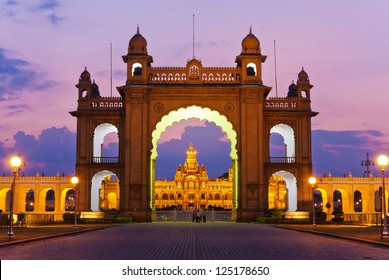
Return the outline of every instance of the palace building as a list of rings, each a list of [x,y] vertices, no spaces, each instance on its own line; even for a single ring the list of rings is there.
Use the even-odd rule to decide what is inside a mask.
[[[306,71],[302,68],[296,76],[297,80],[290,85],[284,96],[270,97],[271,87],[264,85],[262,78],[262,66],[267,57],[263,54],[260,41],[251,30],[242,39],[240,53],[231,59],[236,63],[231,67],[204,67],[202,61],[194,57],[187,60],[185,66],[169,67],[152,67],[154,59],[148,52],[148,42],[137,27],[136,33],[129,39],[128,47],[122,58],[127,70],[127,75],[123,85],[117,87],[119,97],[103,96],[87,69],[82,72],[76,84],[77,107],[71,113],[77,123],[76,174],[79,179],[77,186],[71,185],[69,177],[58,176],[44,177],[39,175],[28,177],[16,176],[14,213],[25,213],[45,216],[59,215],[76,209],[82,213],[115,210],[138,221],[152,221],[158,209],[173,207],[184,210],[196,208],[219,207],[232,210],[235,221],[253,221],[270,209],[292,212],[312,211],[314,193],[307,179],[312,175],[311,118],[319,114],[311,109],[311,90],[313,86]],[[230,153],[231,167],[226,178],[208,178],[206,167],[198,164],[194,145],[189,146],[184,164],[177,167],[174,181],[155,179],[155,164],[158,159],[157,145],[162,133],[176,122],[193,118],[214,122],[226,135],[230,143]],[[352,215],[375,215],[377,211],[377,193],[380,183],[379,178],[372,177],[366,178],[335,178],[330,176],[319,179],[315,187],[321,194],[321,201],[330,207],[324,210],[331,212],[341,205],[344,213]],[[0,208],[4,214],[9,211],[12,177],[2,176],[0,180]],[[115,135],[117,142],[116,154],[107,154],[103,144],[108,135]],[[283,138],[282,152],[277,152],[271,148],[275,137]],[[155,46],[160,42],[152,42]]]
[[[196,151],[191,143],[187,153],[186,161],[183,166],[179,165],[176,170],[174,181],[163,180],[159,179],[155,181],[155,204],[157,209],[170,208],[172,207],[180,210],[205,209],[212,207],[216,207],[226,209],[232,209],[232,189],[233,175],[232,168],[229,169],[227,178],[218,178],[212,179],[208,177],[205,165],[200,166],[196,158]]]

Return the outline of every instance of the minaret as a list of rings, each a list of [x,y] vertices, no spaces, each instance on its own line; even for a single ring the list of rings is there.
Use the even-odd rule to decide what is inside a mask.
[[[149,56],[147,50],[147,40],[141,35],[139,30],[139,26],[137,26],[137,33],[130,39],[128,47],[128,51],[127,55],[122,56],[123,61],[127,64],[127,84],[146,84],[148,79],[148,75],[147,71],[153,61],[152,56]]]
[[[195,149],[194,148],[192,143],[191,142],[189,148],[187,152],[187,156],[186,161],[184,165],[184,172],[187,173],[198,173],[199,169],[199,167],[196,156],[197,153]]]

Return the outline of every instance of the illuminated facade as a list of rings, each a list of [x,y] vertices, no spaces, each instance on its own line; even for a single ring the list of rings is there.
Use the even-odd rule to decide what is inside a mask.
[[[285,207],[291,211],[312,209],[312,191],[307,179],[312,173],[311,134],[311,118],[318,113],[311,110],[311,86],[307,71],[301,70],[297,77],[297,83],[290,86],[288,94],[282,97],[267,97],[272,89],[262,83],[262,64],[267,58],[262,53],[259,39],[251,31],[243,38],[241,52],[235,59],[236,67],[204,67],[201,61],[193,57],[189,59],[184,67],[152,67],[153,58],[147,51],[148,41],[138,31],[129,41],[127,53],[122,57],[127,69],[127,77],[124,85],[117,87],[120,97],[102,97],[97,87],[86,68],[81,74],[77,85],[78,91],[77,109],[70,114],[77,118],[77,143],[76,172],[80,180],[77,190],[77,209],[84,211],[99,211],[101,181],[108,176],[116,176],[120,182],[119,193],[113,201],[120,201],[115,206],[125,215],[130,215],[139,221],[151,221],[156,208],[160,206],[156,198],[155,163],[158,159],[157,142],[166,128],[179,121],[194,118],[213,122],[223,130],[231,144],[232,188],[231,208],[237,221],[251,221],[271,207]],[[103,148],[104,138],[110,134],[116,135],[118,146],[116,155],[106,155]],[[274,135],[281,135],[284,143],[281,154],[271,151],[271,145]],[[269,181],[280,177],[287,190],[282,194],[275,193],[283,185],[279,183],[269,189]]]
[[[317,183],[315,187],[315,193],[316,209],[327,213],[327,220],[332,219],[334,211],[342,211],[345,220],[363,224],[380,224],[381,206],[379,191],[382,181],[382,177],[354,177],[350,174],[345,177],[334,177],[330,173],[325,177],[317,178]],[[42,176],[38,173],[34,176],[17,176],[15,189],[14,214],[25,214],[26,223],[61,221],[65,212],[74,213],[74,187],[70,182],[71,177],[65,176]],[[157,180],[155,184],[156,202],[156,208],[175,205],[184,210],[195,206],[204,207],[210,205],[228,209],[232,202],[231,195],[232,189],[232,168],[227,179],[211,179],[201,181],[190,179],[185,180],[182,171],[178,172],[182,188],[174,181]],[[119,181],[113,177],[108,177],[100,184],[100,205],[103,210],[115,210],[120,209],[119,205],[120,201]],[[268,209],[278,209],[284,211],[288,209],[287,201],[288,191],[286,184],[282,177],[272,176],[269,182],[269,204]],[[0,176],[0,209],[2,213],[9,213],[10,201],[10,192],[13,176]],[[386,190],[386,197],[389,201],[389,194]],[[199,168],[200,177],[202,167]],[[188,172],[185,176],[192,176]],[[385,178],[387,185],[389,180]]]
[[[232,209],[232,191],[233,173],[230,167],[227,178],[220,178],[212,179],[208,178],[206,167],[204,165],[200,166],[196,158],[196,151],[191,143],[187,153],[186,161],[183,166],[179,165],[176,170],[175,179],[171,181],[159,179],[155,181],[155,207],[160,209],[174,206],[178,209],[188,210],[189,209],[205,209],[209,207],[220,207],[226,209]]]

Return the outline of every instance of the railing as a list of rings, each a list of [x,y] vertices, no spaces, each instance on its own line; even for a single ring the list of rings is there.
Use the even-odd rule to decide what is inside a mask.
[[[281,111],[289,110],[287,111],[300,110],[310,110],[310,100],[306,98],[299,98],[277,97],[271,97],[265,101],[264,106],[265,111],[267,110],[276,111],[283,110]]]
[[[270,157],[269,161],[270,163],[283,164],[291,164],[295,163],[295,157]]]
[[[109,164],[118,163],[119,161],[119,157],[93,157],[93,163],[105,164]]]
[[[91,110],[102,110],[107,111],[105,110],[114,111],[123,111],[124,109],[124,102],[122,98],[123,97],[99,97],[89,98],[85,97],[79,100],[78,101],[78,110],[86,109]]]
[[[152,67],[149,71],[149,83],[164,84],[183,84],[190,83],[193,79],[201,81],[201,83],[229,84],[236,83],[240,83],[240,75],[241,69],[234,67],[206,67],[198,68],[196,72],[193,73],[185,67]]]
[[[161,211],[157,210],[159,211],[155,211],[155,215],[153,219],[153,221],[157,222],[172,221],[174,222],[179,221],[183,221],[192,222],[192,217],[193,211],[184,211],[180,210],[166,211]],[[213,210],[209,211],[203,211],[206,216],[206,221],[215,222],[215,221],[219,221],[232,222],[233,218],[232,211],[216,211]]]
[[[360,214],[355,213],[351,214],[344,214],[343,217],[343,222],[349,224],[366,225],[373,226],[377,226],[381,225],[382,221],[381,220],[381,213],[362,213]]]

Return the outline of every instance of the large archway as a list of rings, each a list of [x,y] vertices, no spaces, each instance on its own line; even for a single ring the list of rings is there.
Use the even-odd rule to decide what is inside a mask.
[[[226,133],[227,137],[231,144],[231,148],[230,157],[232,162],[233,176],[232,207],[234,211],[238,206],[237,198],[238,176],[238,159],[236,147],[237,141],[237,135],[232,125],[225,116],[214,110],[193,105],[185,108],[181,108],[170,112],[161,118],[160,122],[158,122],[152,134],[152,147],[150,159],[150,191],[152,199],[150,201],[150,208],[155,210],[155,195],[154,191],[155,177],[155,162],[158,155],[157,148],[157,143],[160,138],[162,133],[166,130],[167,127],[171,126],[176,122],[183,120],[188,120],[194,118],[201,120],[206,120],[214,123],[221,128],[224,133]]]

